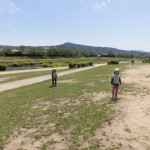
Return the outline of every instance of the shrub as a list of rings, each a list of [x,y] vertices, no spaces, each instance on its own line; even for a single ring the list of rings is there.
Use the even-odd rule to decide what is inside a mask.
[[[147,58],[142,61],[145,63],[149,63],[150,62],[150,58]]]
[[[73,67],[75,68],[76,67],[76,63],[74,61],[73,63]]]
[[[6,69],[6,65],[2,64],[0,64],[0,71],[5,71]]]
[[[113,61],[109,61],[107,64],[109,65],[114,64],[119,64],[119,61],[111,60]]]
[[[29,62],[29,65],[35,65],[37,63],[33,62]]]
[[[14,67],[19,67],[20,66],[18,62],[13,62],[11,66]]]
[[[69,68],[74,68],[74,64],[73,63],[69,63]]]
[[[85,62],[79,63],[71,62],[73,63],[69,63],[69,68],[76,68],[77,66],[77,68],[89,66],[93,65],[93,62]]]
[[[91,66],[93,65],[93,62],[88,62],[88,65]]]
[[[77,65],[77,68],[80,68],[81,66],[81,64],[79,62]]]
[[[108,62],[106,63],[109,65],[112,63]]]
[[[85,63],[81,63],[81,67],[85,67],[87,65]]]
[[[88,64],[87,62],[82,62],[81,65],[81,67],[85,67],[89,65]]]
[[[49,64],[48,63],[44,63],[43,62],[42,67],[49,67]]]
[[[29,65],[29,62],[24,62],[24,65]]]

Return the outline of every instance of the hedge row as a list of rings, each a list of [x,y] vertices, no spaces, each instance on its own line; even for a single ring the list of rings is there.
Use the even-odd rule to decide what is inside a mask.
[[[9,64],[10,67],[14,67],[27,66],[32,66],[36,65],[44,67],[57,67],[66,66],[66,63],[59,63],[45,62],[36,63],[34,62],[26,62],[22,63],[16,62],[11,62],[13,63]]]
[[[69,68],[78,68],[82,67],[91,66],[93,65],[93,62],[85,62],[79,63],[71,62],[73,63],[69,63]]]

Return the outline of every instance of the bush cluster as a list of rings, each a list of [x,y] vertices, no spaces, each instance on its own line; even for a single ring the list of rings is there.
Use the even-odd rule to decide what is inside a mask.
[[[73,62],[69,63],[69,68],[78,68],[82,67],[91,66],[93,65],[93,62],[86,62],[78,63]]]
[[[6,65],[2,64],[0,64],[0,71],[5,71],[6,69]]]
[[[111,60],[113,61],[109,61],[107,64],[109,65],[114,64],[119,64],[119,61]]]
[[[61,67],[66,66],[69,64],[67,63],[60,62],[56,63],[58,62],[44,61],[40,61],[36,62],[32,61],[28,61],[24,62],[20,61],[14,61],[16,62],[11,62],[7,65],[10,67],[21,67],[24,66],[22,67],[36,66],[34,65],[41,67]]]
[[[14,62],[10,65],[13,67],[19,67],[21,65],[17,62]]]
[[[46,67],[50,67],[51,66],[47,63],[43,63],[42,66],[43,67],[48,68]]]
[[[143,60],[143,63],[150,63],[150,58],[147,58]]]
[[[70,63],[69,64],[69,68],[76,68],[77,64],[74,62]]]

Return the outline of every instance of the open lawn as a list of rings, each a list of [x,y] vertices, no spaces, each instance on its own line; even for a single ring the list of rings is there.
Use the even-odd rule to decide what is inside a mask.
[[[58,86],[54,88],[49,88],[49,81],[44,82],[37,84],[32,85],[9,91],[0,93],[0,118],[1,116],[0,125],[0,149],[10,150],[11,149],[26,149],[30,150],[38,149],[36,150],[57,149],[84,149],[87,147],[90,149],[96,149],[104,146],[101,141],[95,140],[96,130],[103,127],[106,124],[111,125],[111,121],[115,115],[115,111],[113,108],[113,102],[110,101],[111,95],[111,91],[110,80],[113,70],[116,65],[111,65],[107,66],[104,66],[82,72],[72,74],[61,77],[59,77]],[[121,64],[116,66],[124,70],[127,64]],[[123,92],[123,85],[121,89]]]
[[[14,74],[9,73],[11,74],[7,74],[1,75],[0,73],[0,84],[3,83],[7,83],[8,82],[20,80],[29,78],[41,76],[46,75],[50,75],[51,77],[51,70],[42,71],[44,70],[40,71],[35,71],[33,70],[32,72],[20,73],[14,73],[16,74],[12,73]],[[57,69],[56,67],[57,71],[58,72],[60,72],[65,71],[70,69]]]
[[[5,58],[0,56],[0,62],[14,62],[18,61],[22,62],[20,61],[25,62],[31,61],[40,62],[46,61],[59,62],[80,62],[89,61],[93,61],[95,63],[101,62],[103,63],[111,59],[120,60],[118,59],[126,60],[130,60],[127,58],[115,58],[99,57],[83,57],[67,58],[60,57],[53,58],[37,59],[26,57],[5,57]]]
[[[0,57],[0,63],[5,64],[8,66],[12,64],[13,63],[17,62],[17,63],[22,65],[27,63],[31,63],[35,64],[39,66],[41,66],[41,64],[46,64],[44,63],[48,64],[47,63],[53,66],[53,67],[60,66],[58,67],[63,66],[68,66],[69,63],[74,62],[78,63],[85,62],[101,63],[105,63],[111,60],[115,60],[128,61],[131,59],[127,58],[115,58],[111,57],[113,58],[105,57],[88,57],[66,58],[51,58],[39,59],[35,59],[27,57],[5,57],[5,60],[4,57]]]

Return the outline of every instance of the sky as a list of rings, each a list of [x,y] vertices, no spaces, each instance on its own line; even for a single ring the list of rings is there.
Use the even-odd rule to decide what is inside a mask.
[[[22,45],[29,46],[49,46],[62,44],[68,42],[79,44],[94,46],[111,47],[117,48],[125,50],[137,50],[150,51],[150,0],[0,0],[0,45],[9,45],[18,46]]]

